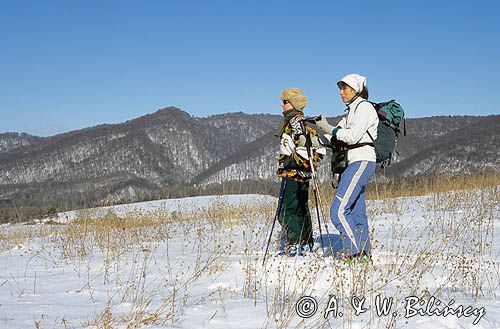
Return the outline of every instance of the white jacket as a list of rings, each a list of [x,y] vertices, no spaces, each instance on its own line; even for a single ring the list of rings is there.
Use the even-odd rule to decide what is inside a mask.
[[[343,141],[349,145],[366,142],[369,143],[374,143],[366,131],[368,131],[375,140],[377,137],[377,129],[379,122],[378,116],[372,104],[360,97],[357,97],[349,106],[347,115],[341,119],[341,120],[337,125],[337,127],[343,128],[338,130],[336,136],[338,140]],[[348,164],[358,161],[367,161],[376,162],[376,155],[374,147],[369,145],[368,145],[352,149],[348,151]]]

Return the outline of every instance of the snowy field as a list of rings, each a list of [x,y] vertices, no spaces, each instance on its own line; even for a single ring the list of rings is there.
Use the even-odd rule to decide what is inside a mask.
[[[276,198],[258,195],[190,198],[141,203],[59,214],[55,220],[27,225],[0,225],[0,329],[23,328],[429,328],[500,328],[500,187],[481,190],[459,191],[416,197],[372,201],[368,203],[373,249],[373,261],[366,265],[359,264],[347,265],[319,253],[293,258],[270,256],[262,267],[264,250],[276,204]],[[325,248],[336,242],[336,231],[330,223],[328,235],[323,227]],[[317,219],[313,214],[313,223],[318,238]]]

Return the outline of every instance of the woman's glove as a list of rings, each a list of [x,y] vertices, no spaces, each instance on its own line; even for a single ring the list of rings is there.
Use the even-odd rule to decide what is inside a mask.
[[[332,134],[332,132],[335,127],[329,124],[325,117],[321,114],[316,121],[316,125],[324,132],[328,134]]]

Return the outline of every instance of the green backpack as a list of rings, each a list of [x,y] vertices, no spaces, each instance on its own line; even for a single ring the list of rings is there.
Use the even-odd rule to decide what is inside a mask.
[[[376,141],[367,130],[368,135],[372,139],[372,143],[359,143],[352,145],[348,145],[344,142],[336,140],[334,142],[326,140],[321,143],[324,145],[328,145],[332,150],[331,164],[332,178],[332,187],[337,188],[339,178],[349,163],[347,157],[348,150],[368,145],[374,146],[376,154],[376,159],[377,163],[381,163],[382,168],[390,164],[393,155],[398,155],[397,146],[398,134],[401,132],[399,126],[402,120],[403,124],[404,135],[406,136],[406,128],[403,108],[394,99],[387,102],[378,103],[370,102],[377,112],[379,119],[379,123],[377,129],[377,137]]]
[[[377,163],[381,163],[383,167],[391,163],[392,156],[398,154],[397,147],[398,134],[401,132],[399,128],[401,121],[403,121],[404,130],[404,134],[406,137],[406,127],[404,117],[404,109],[394,99],[387,102],[378,103],[370,102],[374,107],[377,112],[379,119],[379,124],[377,130],[377,138],[375,141],[368,131],[368,134],[373,142],[377,158]]]

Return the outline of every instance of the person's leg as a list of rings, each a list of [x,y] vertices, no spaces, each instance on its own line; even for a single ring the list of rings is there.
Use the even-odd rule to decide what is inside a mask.
[[[331,206],[330,213],[332,222],[340,233],[341,238],[343,241],[345,253],[356,254],[362,250],[362,242],[358,233],[355,221],[352,217],[352,212],[354,204],[359,197],[364,187],[374,172],[375,167],[375,163],[366,161],[350,163],[342,175]],[[364,196],[362,200],[358,200],[364,204]]]
[[[285,188],[283,196],[282,211],[280,218],[280,224],[282,225],[282,229],[286,232],[286,236],[288,244],[293,245],[298,244],[300,239],[301,233],[301,228],[299,225],[300,216],[299,201],[297,197],[298,192],[299,188],[299,182],[288,180]]]
[[[300,244],[306,244],[313,243],[312,230],[312,224],[310,212],[308,205],[309,191],[309,182],[304,182],[300,184],[299,194],[298,197],[300,205],[300,214],[301,222],[300,220],[301,232],[301,237]]]
[[[362,187],[360,194],[355,201],[352,208],[351,212],[351,216],[354,224],[354,232],[355,238],[358,244],[359,252],[364,251],[367,255],[371,253],[370,252],[371,246],[370,247],[369,227],[368,220],[366,212],[366,185]]]

